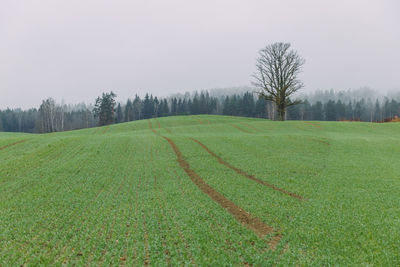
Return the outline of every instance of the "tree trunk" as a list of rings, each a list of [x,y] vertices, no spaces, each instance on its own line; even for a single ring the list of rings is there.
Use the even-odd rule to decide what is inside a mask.
[[[285,107],[279,106],[278,109],[278,116],[280,121],[285,121],[286,115],[285,117],[286,113]]]
[[[64,131],[64,108],[65,107],[61,106],[61,131]]]

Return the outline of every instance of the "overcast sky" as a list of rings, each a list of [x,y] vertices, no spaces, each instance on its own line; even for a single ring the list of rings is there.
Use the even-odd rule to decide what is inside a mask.
[[[398,0],[338,0],[334,1],[312,0],[275,0],[196,0],[128,0],[59,0],[1,0],[0,8],[0,110],[9,107],[38,107],[42,99],[52,97],[59,101],[63,99],[66,103],[91,102],[104,91],[114,90],[122,102],[136,93],[141,95],[147,92],[162,96],[172,93],[221,87],[250,85],[258,50],[271,43],[279,41],[288,42],[307,60],[302,75],[306,91],[332,88],[338,90],[368,86],[381,91],[400,89],[400,5]]]

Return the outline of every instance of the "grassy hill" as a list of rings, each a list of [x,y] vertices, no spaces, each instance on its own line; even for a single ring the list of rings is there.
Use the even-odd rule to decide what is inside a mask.
[[[369,265],[394,266],[400,264],[400,124],[393,123],[383,124],[336,122],[306,122],[298,121],[274,122],[257,119],[217,116],[187,116],[154,119],[68,132],[39,135],[0,133],[0,265],[43,264],[163,265],[295,265]]]

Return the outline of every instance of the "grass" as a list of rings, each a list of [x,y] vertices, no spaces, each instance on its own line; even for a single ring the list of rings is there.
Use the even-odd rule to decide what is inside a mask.
[[[0,266],[33,265],[192,265],[246,265],[269,266],[362,265],[395,266],[400,264],[400,161],[400,123],[375,124],[354,122],[306,122],[298,121],[274,122],[258,119],[203,115],[195,116],[160,118],[76,131],[39,135],[0,133]],[[243,173],[303,197],[302,201],[247,178]],[[257,226],[246,223],[245,215],[258,220],[266,227],[264,232],[257,231]],[[177,161],[178,156],[171,143],[177,147],[184,163]],[[205,145],[214,156],[193,139]],[[215,192],[219,193],[224,199],[217,199]],[[208,192],[203,184],[211,188]]]

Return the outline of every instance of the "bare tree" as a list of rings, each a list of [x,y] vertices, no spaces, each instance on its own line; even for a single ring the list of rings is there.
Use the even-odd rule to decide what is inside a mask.
[[[48,100],[43,100],[41,105],[39,109],[40,114],[40,118],[42,126],[42,132],[53,132],[56,130],[54,124],[56,112],[56,105],[54,99],[50,98],[46,99]]]
[[[66,104],[65,106],[64,100],[62,100],[60,108],[60,112],[61,126],[61,131],[64,131],[64,126],[65,116]]]
[[[276,104],[278,115],[281,121],[285,120],[286,109],[290,106],[301,103],[301,101],[291,101],[289,97],[303,87],[303,83],[297,77],[300,72],[305,62],[305,60],[298,55],[296,51],[289,48],[292,46],[288,43],[276,43],[266,46],[265,48],[259,51],[259,57],[256,62],[257,71],[253,75],[255,82],[252,84],[261,90],[257,92],[259,96],[271,101]]]

